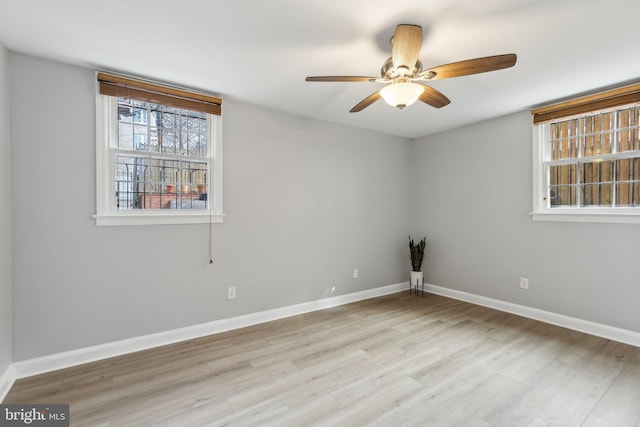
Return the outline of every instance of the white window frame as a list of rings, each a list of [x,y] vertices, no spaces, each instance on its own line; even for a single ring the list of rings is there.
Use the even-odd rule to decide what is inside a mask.
[[[616,207],[557,207],[551,208],[549,203],[546,199],[546,190],[549,179],[549,174],[546,162],[549,157],[547,140],[549,133],[550,123],[533,124],[532,141],[532,211],[530,215],[534,221],[586,222],[611,223],[640,223],[640,208]],[[624,154],[610,155],[611,159],[629,157]]]
[[[115,167],[111,151],[113,147],[117,146],[118,131],[117,98],[97,93],[96,108],[96,213],[93,217],[96,221],[96,226],[132,225],[183,224],[206,223],[223,223],[223,199],[222,120],[220,115],[207,114],[208,138],[207,145],[209,150],[210,168],[208,175],[209,201],[209,208],[204,210],[152,209],[118,210],[112,205],[115,198]]]

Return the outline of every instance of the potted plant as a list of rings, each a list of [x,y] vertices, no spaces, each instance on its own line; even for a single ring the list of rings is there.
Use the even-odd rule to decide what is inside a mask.
[[[417,290],[418,285],[423,283],[423,273],[421,270],[422,263],[424,258],[424,252],[426,244],[426,237],[422,238],[417,245],[411,237],[409,238],[410,258],[412,266],[412,270],[410,274],[410,288],[415,285]]]

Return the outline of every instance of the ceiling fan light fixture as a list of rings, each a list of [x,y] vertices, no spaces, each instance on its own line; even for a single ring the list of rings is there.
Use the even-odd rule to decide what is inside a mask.
[[[383,64],[380,70],[380,78],[361,76],[323,76],[307,77],[305,81],[326,82],[362,82],[388,84],[382,89],[371,94],[348,111],[354,113],[361,111],[382,98],[390,105],[400,109],[412,104],[418,100],[435,108],[441,108],[449,104],[450,100],[442,93],[430,86],[419,84],[432,80],[466,76],[500,70],[514,66],[517,59],[517,54],[495,55],[455,62],[439,66],[423,71],[423,65],[419,58],[422,41],[422,29],[420,25],[406,24],[397,25],[391,41],[391,56]]]
[[[424,90],[424,86],[416,83],[404,81],[404,82],[393,83],[380,90],[381,97],[390,105],[402,109],[416,102]]]

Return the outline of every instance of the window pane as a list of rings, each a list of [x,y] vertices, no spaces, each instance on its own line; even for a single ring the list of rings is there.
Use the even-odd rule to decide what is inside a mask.
[[[611,182],[613,177],[613,161],[593,161],[595,162],[584,163],[580,164],[580,183],[584,183],[588,184],[606,182]]]
[[[586,114],[578,118],[564,119],[544,125],[548,132],[543,135],[545,145],[541,151],[544,156],[540,165],[547,172],[541,175],[549,179],[544,182],[547,192],[541,206],[539,199],[533,202],[538,210],[550,207],[595,208],[640,208],[640,103]]]
[[[188,130],[188,117],[183,115],[180,121],[180,132],[178,133],[179,137],[179,143],[177,147],[179,153],[185,155],[187,154]]]
[[[552,160],[574,158],[578,156],[578,133],[579,119],[573,119],[565,121],[551,124],[550,128],[551,136],[550,142],[552,143],[551,158]]]
[[[139,178],[140,168],[141,166],[136,157],[126,156],[117,156],[115,164],[115,169],[116,173],[115,180],[116,209],[130,209],[134,208],[139,194],[139,189],[137,185]]]
[[[119,123],[119,130],[118,147],[124,149],[133,149],[133,125],[125,123]]]
[[[187,154],[190,155],[196,155],[197,150],[197,146],[199,135],[199,133],[195,133],[191,131],[189,131],[187,137]]]
[[[621,159],[616,161],[616,181],[629,181],[640,180],[640,158],[633,158],[629,159]]]
[[[580,192],[581,206],[611,206],[612,202],[613,161],[597,161],[579,165],[580,184]]]
[[[576,165],[559,165],[549,167],[549,188],[548,193],[549,205],[553,207],[558,206],[574,206],[577,202],[576,196],[577,176],[577,169]]]
[[[207,156],[208,152],[207,148],[208,146],[208,136],[206,118],[201,121],[200,131],[199,148],[200,156]]]
[[[125,103],[123,103],[119,102],[118,107],[118,119],[120,122],[127,123],[131,123],[133,119],[133,108]]]
[[[585,136],[585,152],[582,156],[589,156],[603,154],[612,152],[612,134],[613,118],[614,112],[609,112],[586,117],[583,119]]]
[[[621,159],[616,162],[616,180],[618,183],[616,186],[616,205],[629,207],[630,206],[638,206],[640,201],[640,158],[634,158],[630,159]]]
[[[580,186],[581,206],[588,207],[612,206],[612,183],[607,183],[605,184],[594,184],[582,185]]]
[[[158,110],[157,106],[156,106],[152,104],[149,119],[149,125],[154,127],[158,127],[159,125],[159,121],[162,113]]]
[[[556,166],[550,166],[550,185],[564,185],[577,184],[576,165],[560,165]]]
[[[175,131],[170,128],[161,129],[161,144],[162,152],[169,153],[175,153],[175,144],[176,138]]]
[[[624,207],[636,207],[640,206],[640,181],[636,181],[632,183],[620,183],[616,184],[617,206]]]
[[[147,124],[147,112],[146,108],[136,108],[138,107],[134,108],[134,112],[133,119],[134,123],[143,124]]]
[[[158,132],[157,128],[151,127],[148,130],[148,136],[149,150],[155,152],[159,152],[160,150],[159,143]]]
[[[577,198],[576,195],[576,186],[549,186],[549,202],[550,207],[562,207],[575,206]]]
[[[638,132],[638,116],[640,113],[640,108],[635,107],[622,110],[618,112],[618,151],[622,152],[634,150],[640,150],[640,146]]]
[[[149,112],[143,108],[132,108],[135,126],[135,148],[144,151],[152,151],[192,156],[206,157],[208,152],[207,147],[208,139],[207,132],[207,114],[151,104]],[[130,127],[125,130],[130,132]],[[127,112],[123,110],[123,115]]]
[[[166,111],[165,107],[159,107],[156,119],[157,121],[157,127],[164,128],[175,128],[175,114]]]
[[[134,148],[135,150],[148,151],[149,149],[147,130],[148,130],[146,126],[141,126],[135,125],[134,128],[134,136],[133,134]]]
[[[173,209],[206,210],[209,198],[208,177],[211,168],[207,147],[208,135],[207,114],[124,99],[118,99],[118,144],[112,152],[115,174],[113,180],[116,210],[154,209]],[[138,154],[125,153],[118,150],[137,150]],[[192,157],[203,157],[202,161]],[[163,153],[161,157],[154,153]]]
[[[121,210],[140,209],[207,209],[207,189],[206,182],[208,163],[204,161],[184,161],[176,159],[163,159],[145,156],[133,156],[116,153],[115,157],[116,173],[115,191],[116,197],[116,208]]]

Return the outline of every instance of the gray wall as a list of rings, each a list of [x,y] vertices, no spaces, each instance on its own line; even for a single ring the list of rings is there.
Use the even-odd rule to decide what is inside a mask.
[[[634,225],[551,223],[532,222],[528,214],[531,208],[531,131],[529,114],[524,112],[412,141],[270,111],[227,99],[224,106],[225,222],[213,228],[214,265],[208,266],[207,225],[96,227],[91,215],[95,212],[95,85],[93,71],[2,50],[0,66],[3,87],[7,86],[6,62],[11,76],[8,110],[6,93],[0,93],[0,170],[4,177],[0,183],[1,291],[0,372],[10,363],[12,331],[14,360],[20,360],[405,281],[408,268],[406,235],[429,236],[425,269],[427,282],[640,332],[638,256],[640,252],[640,227]],[[225,289],[232,284],[238,287],[238,299],[228,302]],[[530,290],[520,291],[517,280],[522,276],[530,278]],[[359,267],[360,279],[350,278],[353,267]],[[9,189],[9,151],[13,181]],[[13,283],[13,329],[11,325],[11,296]]]
[[[7,367],[12,361],[12,243],[11,220],[11,176],[9,131],[8,68],[8,53],[0,42],[0,376],[4,373]]]
[[[207,225],[96,227],[91,215],[95,212],[95,92],[93,71],[10,52],[11,88],[11,132],[13,177],[13,216],[14,351],[15,361],[127,338],[405,281],[408,267],[405,245],[411,220],[410,141],[398,138],[275,112],[224,99],[224,204],[227,218],[213,229],[214,265],[208,266]],[[229,302],[225,296],[229,285],[237,286],[237,299]],[[351,279],[353,267],[359,267],[360,279]]]
[[[533,222],[529,215],[531,208],[531,119],[527,111],[416,140],[412,152],[415,180],[416,217],[413,229],[415,234],[426,234],[428,238],[425,278],[429,283],[640,332],[640,269],[640,226],[627,224]],[[526,291],[519,288],[519,277],[528,277],[530,289]]]

